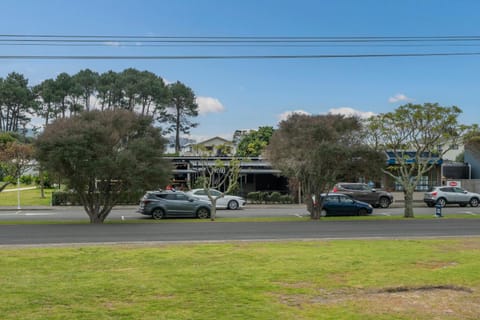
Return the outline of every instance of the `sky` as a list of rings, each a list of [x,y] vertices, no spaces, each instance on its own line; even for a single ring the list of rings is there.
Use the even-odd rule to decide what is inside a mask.
[[[199,141],[216,136],[231,139],[236,129],[257,129],[261,126],[275,126],[291,112],[300,112],[311,114],[344,113],[364,116],[392,111],[406,103],[436,102],[443,106],[458,106],[463,112],[459,122],[470,124],[479,123],[480,64],[480,1],[472,0],[337,0],[333,1],[281,0],[156,0],[120,0],[44,1],[0,0],[0,34],[5,35],[52,35],[180,37],[352,37],[356,38],[375,37],[479,37],[465,41],[433,41],[351,42],[266,43],[245,45],[238,43],[230,46],[197,44],[146,46],[138,42],[128,46],[113,40],[100,46],[76,46],[14,45],[0,37],[0,56],[45,55],[87,56],[272,56],[333,55],[333,58],[243,59],[226,59],[78,60],[0,58],[0,77],[5,77],[11,72],[21,72],[33,86],[64,71],[72,75],[85,68],[101,73],[111,70],[119,72],[127,68],[151,71],[169,82],[181,81],[195,92],[200,109],[197,128],[192,129],[189,137]],[[379,57],[337,57],[341,55],[400,54],[474,53],[470,55]]]

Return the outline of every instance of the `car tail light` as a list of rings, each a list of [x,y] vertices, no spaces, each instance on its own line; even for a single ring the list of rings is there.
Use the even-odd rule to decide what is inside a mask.
[[[334,194],[336,192],[338,192],[338,188],[335,186],[334,186],[333,190]]]
[[[437,194],[436,190],[435,192],[431,192],[432,197],[433,196],[436,196]]]

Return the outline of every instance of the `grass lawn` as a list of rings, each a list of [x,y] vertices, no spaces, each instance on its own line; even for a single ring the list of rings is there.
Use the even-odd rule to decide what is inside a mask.
[[[49,206],[51,203],[52,193],[55,189],[45,189],[45,198],[41,199],[40,189],[22,190],[20,192],[20,202],[21,206]],[[6,191],[0,192],[0,206],[17,206],[18,202],[18,196],[17,191]],[[16,188],[16,184],[15,186],[11,186],[6,190]],[[30,186],[20,186],[23,187],[32,187]]]
[[[0,281],[1,295],[0,314],[2,319],[240,319],[472,319],[478,319],[480,312],[480,238],[460,238],[444,240],[337,240],[333,241],[200,244],[187,244],[140,246],[109,246],[32,248],[0,247]]]

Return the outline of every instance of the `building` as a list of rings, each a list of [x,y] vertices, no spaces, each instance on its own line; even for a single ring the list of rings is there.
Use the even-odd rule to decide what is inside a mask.
[[[239,195],[245,196],[250,192],[259,191],[272,192],[276,191],[285,194],[289,193],[288,183],[288,179],[280,175],[280,171],[273,169],[270,163],[259,157],[250,157],[248,158],[239,158],[240,162],[239,189]],[[225,157],[187,156],[182,156],[178,157],[167,157],[166,159],[170,160],[173,166],[173,174],[174,176],[173,183],[180,186],[184,185],[188,188],[193,188],[197,180],[202,176],[204,166],[214,166],[217,161],[222,161],[227,169],[230,162],[235,157],[229,156]]]

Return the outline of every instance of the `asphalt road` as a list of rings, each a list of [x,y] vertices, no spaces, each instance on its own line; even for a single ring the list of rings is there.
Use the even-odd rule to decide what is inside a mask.
[[[156,222],[148,217],[136,213],[136,206],[115,208],[107,220],[125,221],[136,219],[144,219],[146,223],[137,224],[131,223],[122,223],[99,225],[82,224],[0,225],[0,245],[35,245],[58,244],[122,243],[205,241],[235,241],[310,239],[361,238],[385,238],[426,237],[480,236],[480,219],[437,219],[421,220],[417,219],[388,221],[330,221],[326,218],[319,221],[259,222],[236,222],[230,223],[221,221],[196,223],[169,221]],[[81,220],[88,221],[87,216],[81,207],[32,208],[21,210],[1,208],[0,213],[0,220],[14,220],[75,221]],[[217,210],[217,217],[251,217],[292,216],[301,217],[308,214],[304,206],[251,206],[241,210]],[[480,214],[480,208],[451,206],[443,209],[444,215],[453,216],[460,213],[476,215]],[[403,207],[383,209],[374,209],[374,215],[403,215]],[[435,209],[420,206],[414,209],[415,215],[433,215]]]
[[[175,242],[235,241],[322,239],[355,238],[399,238],[480,236],[480,219],[441,219],[412,220],[365,221],[329,221],[325,219],[318,221],[262,222],[206,222],[202,223],[190,222],[179,223],[175,221],[158,223],[157,222],[136,224],[108,224],[100,225],[78,224],[22,225],[0,225],[0,245],[24,245],[118,243]]]

